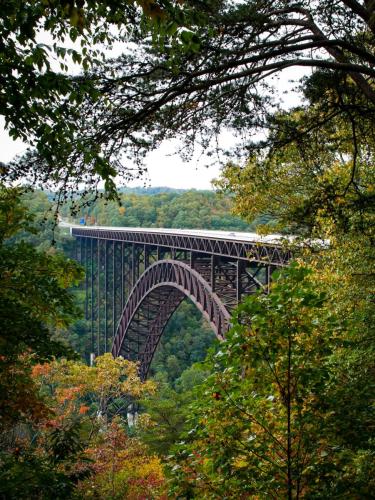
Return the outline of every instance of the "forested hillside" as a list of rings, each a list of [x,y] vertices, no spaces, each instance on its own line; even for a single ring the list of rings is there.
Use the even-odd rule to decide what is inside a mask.
[[[99,200],[88,208],[80,210],[75,219],[88,218],[88,224],[95,223],[99,225],[141,227],[190,228],[200,228],[207,229],[248,231],[254,229],[255,225],[247,223],[241,218],[232,214],[233,202],[230,196],[219,196],[211,191],[174,191],[169,189],[163,192],[163,188],[143,189],[137,188],[120,194],[121,207],[115,202]],[[69,205],[62,210],[66,216],[70,216]]]

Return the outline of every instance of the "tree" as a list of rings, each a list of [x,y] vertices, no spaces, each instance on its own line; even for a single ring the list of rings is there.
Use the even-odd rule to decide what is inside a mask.
[[[175,453],[170,465],[174,484],[173,495],[209,498],[247,498],[254,497],[277,498],[339,498],[346,495],[369,496],[373,486],[368,480],[375,465],[371,429],[374,422],[369,415],[371,404],[368,398],[372,386],[368,379],[354,397],[355,405],[347,400],[354,386],[359,390],[359,382],[365,382],[362,374],[356,376],[351,369],[346,380],[350,387],[345,387],[343,366],[355,353],[356,340],[344,321],[329,309],[333,308],[328,297],[318,284],[320,278],[305,267],[295,263],[275,277],[270,294],[250,297],[239,307],[228,337],[211,360],[214,373],[201,388],[200,396],[192,407],[192,417],[189,423],[189,431]]]
[[[365,113],[353,87],[344,89],[334,86],[327,75],[317,74],[310,83],[305,96],[309,98],[309,105],[278,114],[274,119],[277,124],[269,139],[269,148],[266,152],[259,152],[251,155],[245,165],[230,163],[223,169],[221,177],[215,184],[224,191],[235,195],[234,212],[252,221],[261,215],[268,215],[273,220],[275,229],[330,238],[334,232],[355,234],[364,233],[370,236],[373,217],[374,195],[373,191],[375,139],[373,132],[373,116]],[[315,129],[314,124],[331,114],[330,119]],[[291,134],[295,137],[292,142],[287,141]]]
[[[75,495],[77,483],[87,477],[92,471],[87,459],[82,453],[82,442],[79,435],[79,428],[76,422],[60,429],[55,429],[51,432],[42,447],[35,439],[28,442],[25,431],[22,439],[18,436],[13,449],[0,451],[1,464],[0,469],[0,493],[2,497],[13,500],[23,497],[37,500],[41,498],[52,499],[52,498],[63,499],[80,498]]]
[[[69,288],[82,278],[82,270],[77,263],[66,258],[61,254],[53,251],[49,253],[40,252],[22,240],[12,244],[10,240],[21,231],[33,232],[32,218],[20,201],[21,188],[6,188],[2,186],[0,192],[0,337],[1,358],[0,365],[1,396],[0,401],[2,417],[0,423],[2,431],[17,422],[32,419],[34,411],[37,418],[40,414],[42,403],[38,403],[30,376],[31,363],[45,361],[59,355],[73,356],[73,352],[66,343],[54,339],[54,329],[58,327],[67,327],[78,314]],[[32,353],[32,359],[24,358],[25,353]]]
[[[56,416],[62,421],[75,415],[86,414],[91,418],[92,425],[96,425],[98,419],[104,422],[110,421],[114,416],[126,414],[127,408],[131,402],[155,391],[155,385],[151,380],[141,384],[137,371],[137,365],[120,357],[113,360],[112,353],[106,353],[96,358],[95,366],[91,367],[81,362],[64,360],[55,361],[44,365],[37,365],[34,370],[34,376],[40,378],[41,388],[46,390],[54,401]]]
[[[177,442],[181,435],[182,431],[186,429],[186,424],[189,398],[191,394],[190,392],[182,393],[177,393],[166,384],[168,383],[159,384],[159,390],[152,396],[145,399],[141,402],[143,410],[138,420],[136,427],[136,434],[147,446],[153,452],[157,453],[159,456],[164,457],[169,453],[171,447]]]
[[[158,389],[153,395],[147,397],[141,401],[141,407],[142,411],[138,419],[136,427],[136,433],[152,452],[156,452],[160,457],[165,457],[169,454],[172,447],[181,440],[183,432],[187,430],[187,423],[190,412],[189,406],[194,397],[194,388],[205,381],[210,374],[205,367],[202,367],[196,363],[185,370],[175,382],[176,390],[172,389],[167,382],[159,380]]]
[[[48,253],[39,252],[22,240],[14,244],[10,244],[8,240],[21,230],[33,232],[31,217],[27,215],[27,211],[20,201],[20,194],[22,190],[3,187],[0,191],[0,209],[1,213],[0,224],[1,279],[2,283],[0,298],[1,303],[2,345],[2,351],[4,355],[9,356],[17,355],[30,348],[40,360],[46,359],[61,352],[66,352],[66,347],[53,340],[48,326],[56,325],[67,326],[78,313],[68,288],[73,284],[77,284],[82,277],[82,270],[76,262],[65,258],[62,254],[55,252]]]
[[[60,435],[63,431],[75,425],[78,432],[82,464],[78,461],[72,469],[80,481],[76,493],[85,498],[96,498],[98,494],[102,498],[140,498],[145,491],[155,495],[163,489],[164,479],[159,459],[149,454],[147,449],[135,438],[130,438],[126,422],[126,412],[130,403],[153,394],[155,390],[155,384],[151,381],[142,383],[137,374],[137,365],[121,358],[114,359],[109,352],[96,358],[94,366],[87,366],[81,362],[60,360],[34,366],[33,374],[53,413],[42,421],[36,439],[41,444],[55,434]],[[93,474],[86,478],[78,475],[88,460]],[[48,454],[48,448],[43,452]]]
[[[77,134],[81,125],[77,105],[86,99],[94,102],[99,96],[95,81],[86,73],[93,64],[101,64],[104,44],[109,49],[114,43],[125,40],[131,30],[147,30],[162,31],[163,21],[174,16],[175,6],[168,0],[145,1],[141,0],[108,0],[104,1],[90,0],[38,0],[34,1],[4,0],[0,23],[0,55],[1,73],[0,114],[5,118],[5,128],[13,139],[20,138],[33,148],[21,161],[12,163],[8,166],[1,165],[0,175],[8,180],[23,179],[32,171],[35,153],[44,161],[47,171],[38,171],[28,177],[31,183],[38,182],[40,187],[54,187],[60,182],[61,191],[65,196],[70,186],[77,187],[84,177],[91,184],[89,178],[100,178],[105,181],[108,192],[113,194],[113,176],[115,172],[109,165],[102,150],[93,143],[81,142]],[[63,161],[83,154],[86,167],[78,173],[72,163]],[[76,64],[85,76],[72,77],[69,73],[70,64]]]
[[[165,499],[165,480],[160,459],[156,456],[151,454],[145,446],[137,439],[128,435],[118,421],[113,421],[105,431],[87,451],[88,456],[94,461],[94,475],[81,482],[78,489],[84,498],[91,499],[99,498],[138,500],[146,498]]]
[[[345,88],[353,86],[360,97],[355,110],[365,109],[373,118],[375,99],[373,85],[375,73],[373,66],[374,30],[372,10],[373,3],[352,1],[296,2],[250,0],[239,3],[214,0],[206,3],[184,2],[187,7],[185,24],[190,20],[190,31],[186,28],[170,27],[177,36],[158,50],[147,40],[141,39],[138,32],[134,33],[135,50],[94,69],[102,97],[93,104],[87,101],[82,110],[85,122],[82,126],[84,140],[94,140],[106,150],[105,158],[112,158],[113,165],[120,161],[124,152],[133,160],[172,136],[183,138],[187,147],[199,141],[204,149],[223,127],[231,128],[251,137],[256,130],[272,128],[276,124],[269,119],[277,109],[277,103],[272,103],[272,77],[287,68],[299,66],[309,67],[328,75],[332,85],[340,82]],[[312,125],[317,128],[331,117],[326,113]],[[181,37],[191,41],[190,45],[181,43]],[[253,146],[249,140],[245,146]]]
[[[162,490],[164,480],[159,459],[148,454],[146,448],[137,439],[128,437],[124,419],[119,416],[125,412],[117,407],[120,400],[126,409],[130,401],[150,393],[155,388],[152,382],[142,383],[137,375],[137,365],[119,358],[114,360],[109,353],[97,358],[95,367],[87,366],[80,362],[63,359],[41,364],[34,364],[28,390],[33,390],[38,394],[44,410],[32,421],[32,425],[21,427],[19,422],[11,430],[10,436],[1,436],[3,446],[0,456],[0,494],[9,499],[24,497],[31,498],[95,498],[100,491],[101,498],[138,498],[145,491],[155,495]],[[28,397],[28,403],[33,404],[33,400]]]

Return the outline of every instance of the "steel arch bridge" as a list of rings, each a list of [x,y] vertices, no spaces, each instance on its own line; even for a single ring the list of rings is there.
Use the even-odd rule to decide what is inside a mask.
[[[251,233],[193,230],[72,226],[71,233],[77,240],[76,250],[77,258],[86,270],[85,286],[86,292],[85,310],[87,319],[91,321],[91,338],[92,352],[98,355],[111,350],[114,356],[120,356],[140,363],[140,375],[142,379],[146,378],[154,354],[162,334],[170,318],[183,300],[188,297],[202,313],[219,339],[223,339],[229,327],[230,313],[244,296],[269,287],[272,271],[287,264],[291,256],[290,251],[286,249],[284,240],[278,235],[263,237]]]

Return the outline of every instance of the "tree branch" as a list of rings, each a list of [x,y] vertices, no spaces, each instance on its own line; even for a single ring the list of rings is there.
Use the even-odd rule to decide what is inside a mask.
[[[375,26],[373,10],[374,8],[374,1],[366,2],[370,8],[366,8],[355,0],[341,0],[343,4],[347,6],[350,10],[363,19],[375,35]]]

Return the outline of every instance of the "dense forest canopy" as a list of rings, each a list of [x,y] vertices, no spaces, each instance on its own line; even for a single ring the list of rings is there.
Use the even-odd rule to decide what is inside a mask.
[[[99,225],[141,227],[190,228],[249,231],[255,228],[255,224],[247,223],[239,217],[232,214],[233,204],[232,196],[218,196],[215,192],[190,190],[180,191],[169,190],[155,193],[155,189],[142,189],[136,188],[119,195],[120,207],[117,202],[110,202],[103,200],[99,200],[86,208],[81,208],[75,216],[74,221],[84,218],[89,225],[94,222]],[[71,205],[66,205],[61,213],[69,218],[71,210]],[[75,200],[75,206],[82,204],[79,200]],[[260,220],[267,222],[267,217]]]

